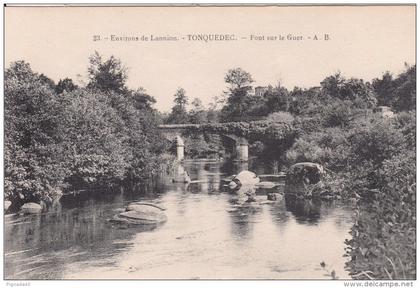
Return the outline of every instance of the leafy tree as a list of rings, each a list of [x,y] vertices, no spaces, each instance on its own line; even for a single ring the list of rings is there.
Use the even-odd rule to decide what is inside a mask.
[[[384,105],[392,107],[396,111],[405,111],[414,110],[416,105],[416,65],[410,66],[407,63],[405,66],[405,71],[401,73],[395,80],[390,72],[384,73],[381,79],[375,78],[372,83],[378,98],[378,105]]]
[[[325,94],[341,98],[341,94],[340,92],[346,81],[344,77],[342,76],[340,72],[339,72],[335,74],[327,77],[319,84],[321,84],[322,92]]]
[[[372,85],[377,96],[378,101],[378,105],[383,106],[391,106],[394,99],[394,80],[392,74],[388,71],[382,75],[382,79],[375,78],[372,82]]]
[[[39,77],[39,81],[50,88],[53,89],[55,88],[55,84],[53,80],[45,75],[43,74],[41,74],[37,77]]]
[[[78,88],[78,86],[77,85],[73,83],[72,79],[68,78],[64,78],[66,79],[60,79],[58,83],[55,87],[55,92],[58,94],[60,94],[64,92],[64,91],[69,92],[70,92]]]
[[[251,87],[247,86],[232,90],[227,100],[226,105],[222,108],[221,113],[222,117],[222,121],[228,122],[231,121],[241,121],[243,117],[245,117],[247,112],[249,108],[249,92]]]
[[[266,109],[266,113],[264,114],[268,114],[273,112],[284,111],[288,111],[290,102],[290,96],[288,91],[286,88],[279,85],[273,89],[269,89],[265,94],[264,97]]]
[[[60,118],[63,112],[63,108],[58,101],[50,84],[45,77],[32,71],[29,64],[22,61],[18,61],[11,64],[5,72],[5,180],[5,193],[7,198],[15,203],[21,204],[28,201],[38,202],[42,200],[51,201],[50,197],[60,194],[63,183],[64,176],[67,172],[63,157],[63,148],[60,144],[64,136],[59,128]]]
[[[145,89],[141,88],[138,88],[138,89],[134,91],[130,91],[131,97],[133,99],[135,108],[140,110],[147,109],[152,109],[153,104],[157,103],[156,102],[155,98],[146,93]]]
[[[360,108],[373,108],[376,104],[376,96],[374,92],[373,88],[371,84],[367,82],[366,83],[361,79],[352,78],[347,80],[339,73],[328,77],[321,82],[321,90],[323,97],[329,97],[332,99],[348,100],[352,102],[355,107]]]
[[[201,123],[206,123],[207,121],[207,113],[203,105],[202,106],[202,101],[198,98],[194,98],[192,102],[191,101],[192,108],[190,112],[190,123],[200,124]]]
[[[201,100],[198,98],[194,98],[192,102],[191,103],[193,112],[194,111],[200,111],[204,110],[204,107]]]
[[[254,81],[252,78],[251,74],[247,72],[240,68],[233,68],[235,69],[230,69],[227,73],[224,78],[226,83],[231,85],[230,90],[240,89],[246,86],[248,86]]]
[[[90,66],[88,68],[89,82],[87,88],[93,89],[97,89],[104,92],[114,91],[123,94],[127,92],[126,82],[127,78],[127,68],[123,66],[120,60],[112,56],[108,60],[103,60],[96,50],[94,54],[89,57]]]
[[[290,99],[288,106],[288,111],[295,115],[312,115],[318,111],[319,106],[323,104],[321,97],[320,89],[316,87],[308,89],[304,89],[296,87],[290,92],[289,100]]]
[[[250,84],[254,81],[249,73],[245,71],[240,68],[235,68],[229,70],[225,76],[225,82],[230,85],[229,90],[225,104],[221,112],[222,117],[222,121],[241,121],[242,117],[246,116],[246,112],[249,110],[250,102],[254,99],[251,99],[249,93],[252,88]]]
[[[211,108],[207,110],[207,122],[212,123],[218,123],[220,119],[220,110],[215,110]]]
[[[351,102],[348,100],[336,100],[331,103],[321,107],[320,112],[323,124],[326,127],[339,127],[343,128],[350,125],[351,121],[353,120],[356,113],[355,109],[351,109]]]
[[[75,90],[65,97],[72,99],[67,103],[61,127],[66,136],[64,144],[67,148],[70,167],[70,176],[67,180],[74,187],[78,188],[93,184],[105,184],[124,179],[126,169],[128,168],[131,152],[127,143],[128,138],[126,125],[124,125],[124,120],[118,115],[118,111],[110,105],[110,96],[105,94],[88,90]]]
[[[404,111],[415,110],[416,106],[416,65],[410,67],[410,66],[406,65],[406,71],[402,73],[395,79],[394,83],[395,89],[394,91],[395,97],[391,105],[398,111]]]
[[[22,61],[18,61],[11,64],[5,73],[5,196],[17,207],[26,202],[50,202],[52,197],[69,188],[75,189],[101,185],[115,184],[124,179],[137,181],[147,177],[165,168],[162,160],[165,144],[156,128],[159,118],[158,114],[151,106],[154,100],[142,90],[134,91],[127,90],[123,92],[112,90],[106,91],[94,87],[73,89],[72,81],[64,79],[57,86],[53,86],[46,76],[42,76],[32,71],[29,64]],[[68,91],[57,95],[55,90],[58,86],[58,91]]]
[[[188,98],[186,95],[186,91],[182,88],[178,88],[174,96],[175,97],[174,102],[176,107],[177,106],[184,110],[186,110],[186,106],[188,103]]]
[[[188,98],[186,94],[186,91],[182,88],[178,88],[174,96],[174,101],[175,105],[172,107],[172,111],[167,120],[166,119],[167,123],[175,123],[177,124],[188,123],[189,119],[188,118],[188,113],[186,107],[188,103]]]

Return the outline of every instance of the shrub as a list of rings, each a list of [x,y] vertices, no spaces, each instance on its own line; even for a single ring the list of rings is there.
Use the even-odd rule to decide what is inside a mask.
[[[383,167],[379,170],[380,183],[377,195],[371,203],[364,203],[360,201],[357,208],[355,223],[351,231],[352,239],[347,241],[347,255],[352,258],[346,265],[355,279],[415,279],[416,275],[416,212],[415,155],[414,151],[405,151],[383,162]]]

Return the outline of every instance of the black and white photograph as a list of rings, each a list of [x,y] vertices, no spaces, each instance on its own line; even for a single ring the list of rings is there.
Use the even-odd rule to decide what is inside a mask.
[[[193,280],[198,285],[205,280],[233,280],[290,281],[313,283],[335,282],[344,288],[360,282],[361,287],[386,287],[380,285],[393,282],[395,287],[416,287],[416,4],[327,5],[187,4],[158,5],[78,4],[5,4],[3,8],[4,25],[3,140],[3,283],[10,287],[37,285],[37,280],[60,280],[57,284],[74,281],[94,280],[102,283],[117,280],[135,284],[139,280]]]

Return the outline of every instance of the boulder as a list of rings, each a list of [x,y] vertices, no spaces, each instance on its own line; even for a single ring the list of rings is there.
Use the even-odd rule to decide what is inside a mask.
[[[247,200],[244,202],[247,203],[257,202],[257,201],[253,195],[249,195]]]
[[[30,203],[25,203],[21,208],[21,212],[26,213],[32,214],[39,213],[42,211],[42,207],[41,205],[37,203],[29,202]]]
[[[126,208],[126,211],[136,210],[137,211],[144,211],[148,209],[155,211],[155,208],[161,210],[161,211],[165,211],[166,209],[157,205],[157,204],[152,203],[148,202],[132,202],[134,203],[130,203]],[[145,207],[143,206],[148,206],[152,208]]]
[[[275,187],[279,185],[278,184],[273,182],[267,181],[262,181],[264,182],[260,182],[255,185],[255,186],[259,188],[270,189]]]
[[[289,169],[286,175],[285,188],[285,193],[287,194],[296,196],[300,198],[309,198],[318,196],[312,193],[314,189],[311,189],[313,185],[318,183],[322,181],[322,178],[325,172],[323,166],[319,164],[310,162],[303,162],[292,165]]]
[[[125,212],[120,213],[114,216],[111,220],[113,222],[131,224],[139,225],[143,225],[158,224],[167,221],[167,217],[163,211],[164,209],[152,203],[142,202],[135,202],[128,205]]]
[[[278,193],[268,193],[267,196],[267,200],[273,201],[277,201],[277,200],[281,199],[281,195]]]
[[[150,225],[162,223],[168,220],[165,214],[156,214],[144,213],[137,211],[128,211],[116,215],[110,220],[113,222],[130,224],[141,225]]]
[[[236,175],[235,175],[221,179],[222,184],[229,184],[233,179]]]
[[[256,174],[250,171],[245,170],[243,171],[242,171],[232,179],[232,180],[229,184],[229,188],[234,189],[239,186],[244,185],[254,185],[260,182],[260,180],[256,175]]]
[[[4,203],[4,211],[6,212],[11,205],[13,203],[11,201],[5,200]]]

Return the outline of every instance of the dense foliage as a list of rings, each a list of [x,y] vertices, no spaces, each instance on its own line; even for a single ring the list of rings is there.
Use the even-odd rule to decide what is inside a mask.
[[[347,254],[350,258],[347,267],[354,279],[415,279],[415,223],[416,219],[415,200],[415,167],[415,107],[409,107],[411,111],[398,113],[394,118],[383,117],[380,113],[373,113],[371,109],[366,109],[370,97],[362,97],[367,103],[353,99],[345,99],[341,98],[329,104],[323,104],[322,98],[307,105],[307,110],[300,113],[294,123],[294,127],[299,130],[299,135],[291,148],[287,151],[286,158],[289,164],[306,161],[320,163],[330,171],[330,176],[326,180],[322,188],[327,189],[348,199],[353,199],[356,203],[355,223],[351,231],[352,238],[346,242],[348,246]],[[405,95],[410,98],[414,90]],[[318,114],[312,113],[315,106]]]
[[[194,145],[203,149],[193,152],[210,151],[205,136],[197,135],[233,135],[246,138],[250,143],[251,154],[271,160],[274,166],[287,167],[294,163],[308,161],[322,164],[329,173],[320,188],[349,200],[355,205],[355,223],[351,230],[351,239],[347,240],[348,269],[353,278],[360,279],[415,279],[415,246],[416,202],[415,163],[416,124],[415,120],[416,90],[416,66],[406,66],[405,71],[395,77],[387,71],[381,79],[374,79],[371,83],[355,78],[346,79],[339,73],[325,78],[318,87],[304,89],[296,87],[290,91],[280,85],[263,87],[252,89],[252,75],[239,68],[229,70],[225,78],[228,87],[219,119],[224,123],[209,124],[202,118],[195,117],[187,123],[202,123],[201,127],[191,127],[196,132]],[[388,106],[394,112],[394,118],[376,111],[378,106]]]
[[[416,211],[415,151],[416,139],[416,66],[407,66],[404,72],[395,77],[388,72],[370,82],[354,78],[347,79],[339,73],[325,78],[319,86],[306,89],[296,87],[290,91],[281,85],[252,88],[252,75],[239,68],[229,70],[224,78],[228,88],[224,95],[223,106],[218,110],[216,104],[209,109],[204,108],[199,99],[192,99],[192,109],[187,109],[189,101],[186,91],[180,87],[175,93],[173,109],[163,122],[176,124],[189,123],[194,124],[184,136],[187,157],[224,157],[223,147],[235,145],[234,140],[243,137],[249,141],[251,154],[271,161],[275,171],[295,163],[307,161],[322,164],[329,173],[321,188],[352,202],[356,211],[350,239],[346,241],[349,260],[346,267],[355,279],[415,279],[416,241],[415,237]],[[126,85],[127,75],[125,67],[114,57],[104,60],[97,52],[90,59],[88,84],[81,88],[68,78],[60,80],[57,85],[45,75],[33,72],[27,62],[19,61],[11,64],[5,74],[5,196],[17,205],[30,201],[49,201],[64,190],[96,185],[111,185],[122,180],[138,181],[163,169],[162,164],[171,162],[163,152],[171,150],[158,132],[159,115],[153,108],[154,98],[143,89],[131,90]],[[385,105],[392,109],[394,117],[387,117],[374,109]]]
[[[124,179],[138,181],[155,173],[164,167],[159,164],[164,162],[159,159],[166,148],[156,128],[159,120],[156,111],[151,107],[155,100],[142,89],[132,91],[125,86],[126,74],[119,60],[113,57],[105,61],[97,53],[90,58],[89,74],[90,80],[86,87],[79,87],[67,78],[54,85],[53,81],[44,75],[32,71],[29,64],[22,61],[13,62],[5,73],[5,195],[16,207],[28,201],[49,203],[53,197],[62,193],[64,189],[75,189],[100,185],[112,185]]]
[[[392,106],[396,111],[405,111],[410,110],[414,108],[416,104],[416,66],[410,66],[406,65],[406,70],[395,78],[390,72],[385,72],[381,79],[375,78],[372,82],[375,92],[377,93],[378,105]]]
[[[415,177],[416,165],[415,144],[412,138],[415,134],[415,114],[410,112],[411,118],[403,127],[399,127],[398,119],[392,123],[385,123],[374,126],[371,130],[362,132],[365,137],[362,145],[355,145],[354,149],[368,147],[359,154],[354,150],[351,155],[361,162],[357,171],[348,174],[348,182],[347,189],[354,189],[359,195],[355,223],[351,231],[352,239],[347,242],[349,246],[348,253],[352,260],[348,262],[348,267],[353,277],[360,279],[376,278],[383,279],[414,279],[416,275],[416,204],[416,182]]]

